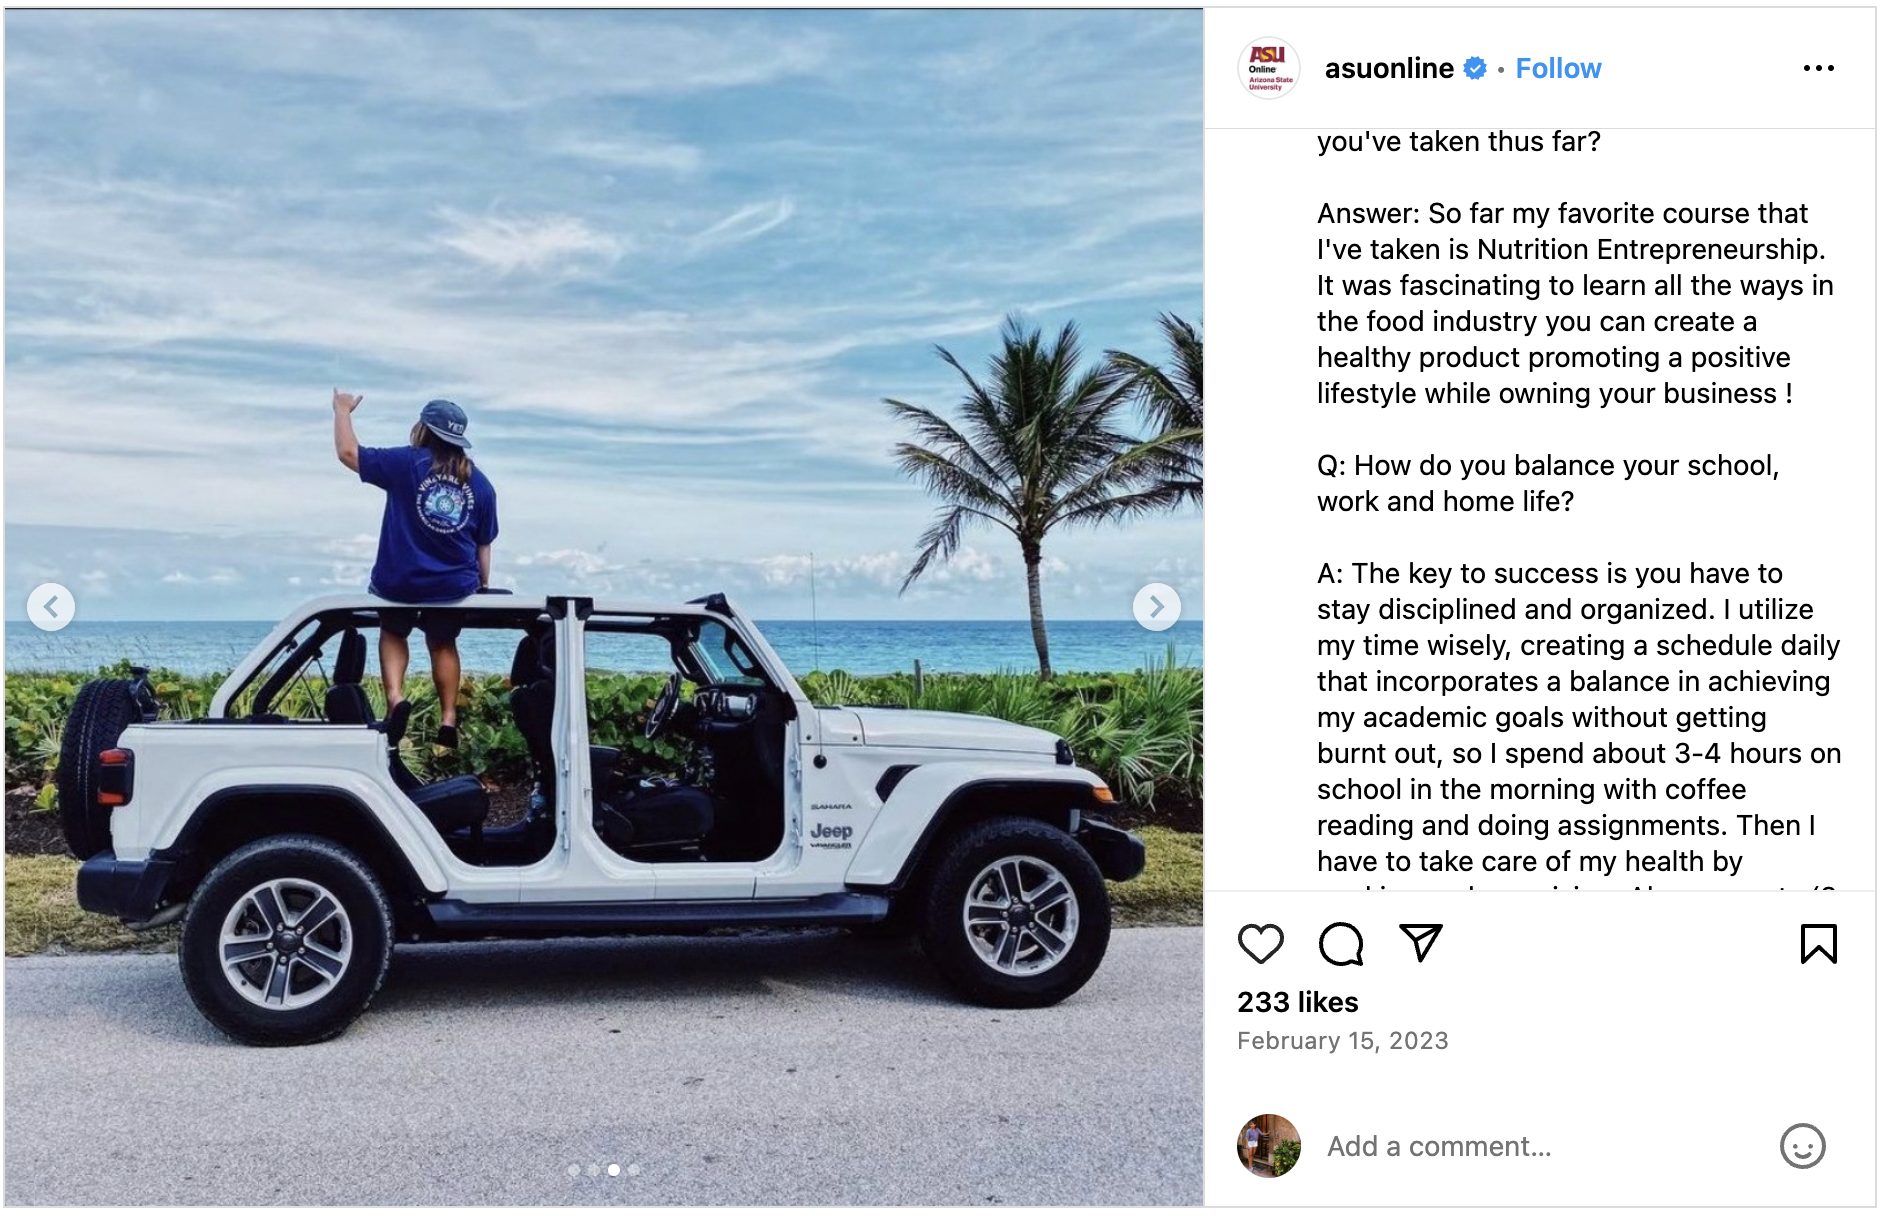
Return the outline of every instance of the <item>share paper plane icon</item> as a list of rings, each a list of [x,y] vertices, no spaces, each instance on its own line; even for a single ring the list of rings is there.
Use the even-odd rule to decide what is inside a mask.
[[[1443,927],[1441,924],[1402,924],[1398,927],[1407,935],[1414,945],[1417,962],[1423,962]]]

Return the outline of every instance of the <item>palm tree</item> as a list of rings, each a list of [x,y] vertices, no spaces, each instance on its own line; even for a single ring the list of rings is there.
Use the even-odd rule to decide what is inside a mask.
[[[1203,341],[1196,329],[1173,313],[1159,315],[1167,347],[1167,361],[1164,367],[1122,351],[1107,351],[1110,368],[1125,381],[1135,399],[1160,432],[1147,441],[1144,455],[1156,469],[1157,484],[1166,492],[1173,506],[1186,502],[1201,504],[1203,488]]]
[[[1170,506],[1169,492],[1147,482],[1160,458],[1119,426],[1132,401],[1128,385],[1104,362],[1082,369],[1077,327],[1069,321],[1050,344],[1014,316],[1003,324],[1000,352],[990,358],[986,382],[979,381],[947,349],[937,346],[937,354],[962,377],[966,390],[954,422],[934,411],[894,399],[885,399],[897,419],[909,425],[916,439],[893,448],[899,467],[943,501],[943,507],[919,540],[920,550],[901,587],[906,591],[934,562],[947,562],[957,551],[964,526],[991,523],[1018,540],[1026,574],[1030,618],[1041,678],[1052,676],[1041,594],[1040,567],[1044,537],[1058,524],[1094,524]]]

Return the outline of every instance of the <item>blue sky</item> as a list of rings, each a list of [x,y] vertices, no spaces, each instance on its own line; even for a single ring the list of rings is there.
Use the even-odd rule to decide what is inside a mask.
[[[534,12],[13,12],[6,15],[6,616],[43,580],[65,582],[95,618],[273,617],[308,596],[364,586],[383,500],[333,461],[329,396],[335,384],[366,395],[355,419],[367,444],[399,444],[423,400],[447,395],[468,408],[477,458],[501,496],[497,581],[529,590],[583,589],[667,597],[724,588],[762,617],[807,616],[813,552],[821,613],[831,617],[1024,617],[1019,557],[1005,533],[977,532],[956,562],[896,595],[933,504],[893,468],[885,396],[948,407],[960,396],[934,344],[979,367],[1010,310],[1050,329],[1076,319],[1092,356],[1111,346],[1155,355],[1160,310],[1198,319],[1202,292],[1201,17],[1195,12],[662,13]],[[1195,513],[1049,538],[1045,597],[1050,617],[1124,616],[1137,587],[1154,578],[1201,593],[1202,518]]]

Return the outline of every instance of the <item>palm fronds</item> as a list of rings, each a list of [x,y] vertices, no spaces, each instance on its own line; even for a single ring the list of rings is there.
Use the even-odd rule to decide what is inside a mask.
[[[1107,351],[1108,366],[1121,378],[1136,403],[1152,421],[1157,432],[1133,455],[1147,468],[1162,493],[1162,505],[1173,506],[1186,502],[1201,503],[1203,486],[1203,339],[1195,328],[1172,313],[1159,317],[1167,348],[1166,360],[1162,365],[1123,351]]]
[[[913,435],[893,448],[898,468],[943,504],[917,542],[917,552],[901,585],[904,592],[932,567],[948,562],[961,549],[964,529],[988,524],[1013,536],[1021,546],[1041,677],[1051,676],[1040,590],[1041,546],[1057,524],[1095,524],[1168,509],[1195,496],[1181,481],[1195,463],[1201,495],[1201,463],[1178,454],[1192,432],[1170,430],[1149,386],[1117,356],[1085,366],[1077,327],[1068,321],[1052,339],[1010,315],[1001,329],[1000,346],[979,377],[947,349],[937,347],[938,356],[959,375],[964,390],[953,417],[891,397],[884,402]],[[1128,425],[1135,401],[1163,430],[1163,438],[1138,436]],[[1188,373],[1180,370],[1175,383],[1152,367],[1171,394],[1182,395]],[[1201,410],[1201,344],[1195,374]],[[1167,332],[1175,325],[1190,333],[1183,323],[1167,316]],[[1193,446],[1201,453],[1201,415]]]

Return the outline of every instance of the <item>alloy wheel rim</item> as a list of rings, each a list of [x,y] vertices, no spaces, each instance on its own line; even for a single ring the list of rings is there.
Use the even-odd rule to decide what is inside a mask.
[[[291,1010],[310,1006],[331,993],[349,966],[355,941],[345,907],[324,887],[309,880],[286,878],[261,883],[233,904],[223,923],[218,949],[223,975],[237,993],[254,1005],[276,1010]]]
[[[971,944],[984,963],[1005,975],[1024,976],[1039,974],[1057,965],[1069,953],[1078,934],[1078,903],[1069,880],[1058,868],[1040,858],[1013,854],[986,865],[969,885],[963,908],[963,926]]]

